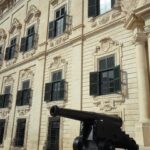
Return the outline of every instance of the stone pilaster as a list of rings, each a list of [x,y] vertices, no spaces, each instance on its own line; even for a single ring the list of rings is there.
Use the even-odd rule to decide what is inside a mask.
[[[148,68],[147,63],[146,50],[145,45],[147,38],[146,34],[144,32],[143,25],[142,23],[138,23],[135,25],[134,32],[134,36],[136,51],[136,58],[137,70],[138,88],[138,93],[139,111],[140,111],[139,116],[139,123],[137,124],[135,129],[136,131],[135,133],[138,144],[146,146],[150,146],[150,137],[149,139],[150,131],[150,98],[149,87]]]

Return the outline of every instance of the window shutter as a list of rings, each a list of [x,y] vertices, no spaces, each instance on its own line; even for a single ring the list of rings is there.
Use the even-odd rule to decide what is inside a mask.
[[[47,101],[45,102],[51,101],[52,96],[51,92],[52,94],[52,83],[46,83],[45,86],[45,92],[44,101]]]
[[[24,144],[24,139],[25,131],[26,119],[18,119],[17,122],[16,138],[15,139],[15,146],[23,146]]]
[[[24,37],[22,38],[21,39],[21,43],[20,50],[21,52],[25,52],[27,48],[27,41],[26,43],[27,39],[28,38]]]
[[[59,150],[59,137],[60,123],[60,118],[58,117],[52,117],[50,118],[49,119],[48,133],[47,140],[47,149],[52,150]]]
[[[88,17],[94,17],[98,15],[98,0],[88,0]]]
[[[114,83],[115,89],[114,87],[115,91],[116,92],[121,90],[121,78],[120,65],[118,67],[117,65],[114,69]]]
[[[5,94],[4,97],[4,108],[8,107],[9,104],[10,94]]]
[[[115,0],[111,0],[111,7],[113,8],[115,4]]]
[[[5,56],[5,60],[9,60],[10,47],[7,47],[6,49]]]
[[[16,104],[17,106],[21,106],[22,96],[22,91],[18,91],[17,93],[17,97]]]
[[[4,103],[4,95],[0,95],[0,108],[3,108],[4,106],[3,107]]]
[[[90,75],[90,95],[95,95],[95,96],[99,94],[99,88],[100,90],[99,86],[100,88],[99,76],[99,72],[91,72]]]
[[[63,81],[60,81],[60,85],[59,98],[61,100],[63,100],[65,96],[65,80],[61,80]]]
[[[31,89],[26,89],[22,91],[22,99],[23,105],[29,105],[31,94]]]
[[[66,22],[67,24],[66,20],[67,22],[66,18],[67,20],[66,11],[64,14],[64,18],[63,22],[64,20],[63,25],[63,30],[65,33],[66,26]]]
[[[5,126],[5,121],[6,120],[2,119],[0,121],[0,144],[4,143],[3,142],[3,139]]]
[[[55,36],[55,21],[53,21],[49,23],[49,38],[54,38]]]

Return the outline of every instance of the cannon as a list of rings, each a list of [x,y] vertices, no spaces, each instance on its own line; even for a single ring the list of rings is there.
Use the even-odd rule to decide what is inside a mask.
[[[129,150],[139,150],[139,146],[136,143],[133,138],[129,137],[121,128],[123,123],[121,118],[119,116],[115,115],[108,115],[100,113],[98,113],[83,111],[74,110],[70,109],[60,108],[58,106],[54,106],[50,109],[50,113],[53,117],[60,116],[64,117],[81,121],[81,124],[80,135],[74,139],[73,146],[73,150],[115,150],[115,148],[121,148]]]

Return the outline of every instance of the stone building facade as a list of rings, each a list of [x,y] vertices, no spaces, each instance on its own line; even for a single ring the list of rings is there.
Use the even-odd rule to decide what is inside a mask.
[[[150,147],[150,91],[149,87],[150,83],[150,6],[149,0],[66,0],[0,0],[0,149],[5,150],[40,150],[47,149],[60,150],[71,150],[73,139],[79,134],[80,122],[65,118],[51,118],[49,111],[53,105],[57,105],[61,107],[110,114],[115,114],[120,116],[124,122],[123,128],[129,135],[135,139],[140,146]]]

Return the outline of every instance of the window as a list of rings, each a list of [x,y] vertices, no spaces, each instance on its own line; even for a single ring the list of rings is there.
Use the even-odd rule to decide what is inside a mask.
[[[45,99],[44,97],[45,101],[63,100],[64,99],[65,89],[65,82],[66,81],[62,80],[62,72],[60,69],[59,71],[53,72],[52,75],[52,81],[51,83],[47,83],[45,86]]]
[[[35,26],[33,25],[34,26],[29,27],[27,31],[27,36],[22,38],[21,41],[21,45],[20,50],[21,52],[25,52],[33,48],[35,43]]]
[[[107,12],[111,10],[114,5],[115,1],[116,0],[88,0],[88,17],[94,17]]]
[[[52,117],[54,118],[49,118],[48,134],[47,139],[47,143],[46,150],[59,150],[59,134],[60,122],[60,118],[56,117]]]
[[[27,119],[18,119],[17,122],[17,126],[15,139],[15,143],[14,143],[16,147],[23,147],[24,143],[25,132],[26,120]]]
[[[32,27],[28,28],[27,35],[27,50],[29,50],[33,48],[34,44],[35,30],[33,25]]]
[[[10,95],[11,86],[6,86],[4,92],[4,94],[2,95],[0,95],[0,108],[4,108],[8,107],[10,100],[11,93]]]
[[[0,144],[3,144],[3,140],[5,127],[5,120],[4,119],[0,119]]]
[[[65,7],[63,7],[59,9],[55,12],[55,20],[49,23],[49,38],[53,38],[63,33],[64,33],[64,32],[66,28],[66,19],[67,15],[66,14]]]
[[[100,59],[99,62],[99,71],[97,72],[91,72],[90,75],[90,95],[102,95],[114,93],[121,90],[120,72],[120,66],[115,66],[115,60],[114,55],[111,55]]]
[[[10,43],[10,47],[7,47],[6,50],[5,56],[5,60],[9,60],[13,58],[14,58],[15,54],[16,46],[16,42],[17,38],[15,37],[13,38],[12,38]]]
[[[30,80],[25,80],[27,81],[23,81],[22,86],[22,90],[18,91],[17,94],[17,101],[16,102],[17,106],[29,105],[30,100],[31,96],[31,90],[29,86],[30,86]]]

